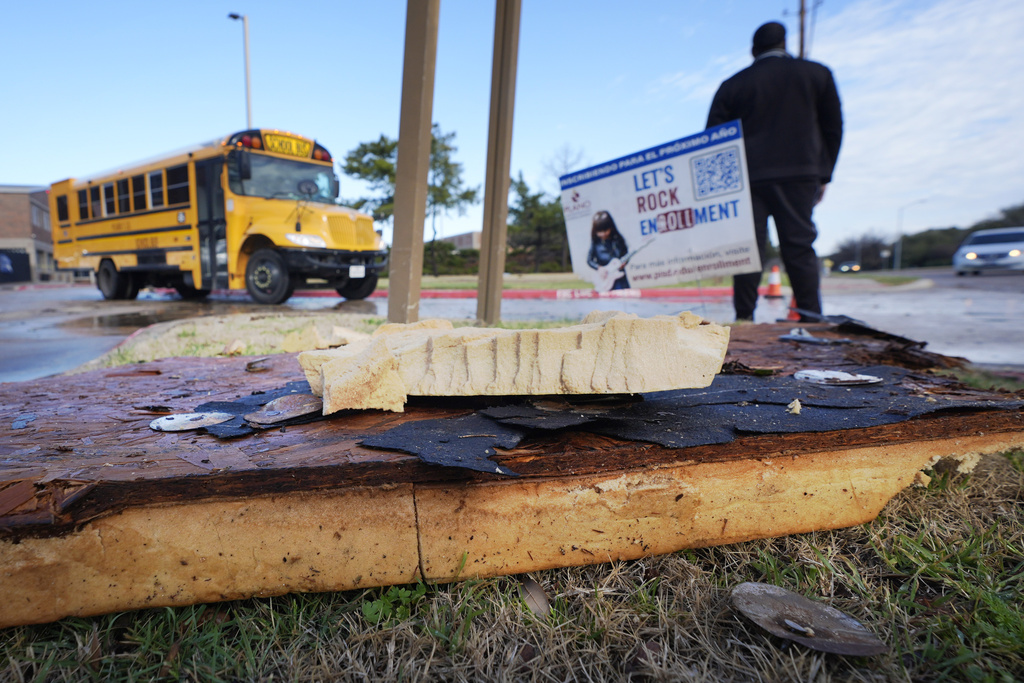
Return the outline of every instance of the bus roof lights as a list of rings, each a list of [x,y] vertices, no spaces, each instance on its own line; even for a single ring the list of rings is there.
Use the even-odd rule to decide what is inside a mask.
[[[242,135],[238,144],[241,146],[254,149],[262,149],[262,141],[261,136],[245,134]]]
[[[328,162],[332,161],[332,158],[329,152],[323,147],[316,142],[314,149],[312,157],[316,160]]]

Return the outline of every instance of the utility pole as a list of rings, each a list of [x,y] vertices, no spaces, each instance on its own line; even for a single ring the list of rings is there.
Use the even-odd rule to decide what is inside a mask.
[[[799,14],[800,32],[799,55],[801,59],[805,59],[805,35],[806,13],[806,4],[805,0],[800,0]]]
[[[251,104],[251,88],[250,69],[249,46],[249,36],[247,15],[240,15],[236,13],[232,13],[227,16],[233,20],[241,20],[243,24],[244,44],[245,72],[246,105],[247,125],[247,129],[252,129]]]
[[[903,217],[905,209],[927,201],[928,197],[903,205],[898,208],[897,217],[897,240],[894,246],[893,270],[902,270]]]

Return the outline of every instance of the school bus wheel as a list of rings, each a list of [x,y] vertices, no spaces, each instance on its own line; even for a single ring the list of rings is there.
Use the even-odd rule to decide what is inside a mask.
[[[370,295],[376,288],[378,281],[378,275],[375,273],[369,273],[364,278],[349,280],[343,285],[335,289],[339,295],[348,300],[359,300],[364,299]]]
[[[111,259],[104,259],[101,263],[97,275],[97,286],[106,300],[131,299],[136,299],[139,289],[139,283],[131,274],[119,272]]]
[[[179,284],[174,287],[183,300],[199,301],[205,299],[211,293],[211,289],[200,289],[184,284]]]
[[[249,257],[246,269],[246,288],[251,297],[260,304],[280,304],[287,300],[293,293],[295,284],[289,274],[283,258],[276,250],[264,248],[258,250]]]

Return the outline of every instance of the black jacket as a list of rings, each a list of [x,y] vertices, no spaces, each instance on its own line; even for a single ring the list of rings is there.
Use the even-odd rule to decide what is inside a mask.
[[[709,127],[737,119],[742,121],[750,182],[802,178],[817,178],[823,183],[830,182],[841,143],[843,124],[839,96],[830,70],[822,64],[787,56],[763,56],[721,84],[712,102],[707,123]]]

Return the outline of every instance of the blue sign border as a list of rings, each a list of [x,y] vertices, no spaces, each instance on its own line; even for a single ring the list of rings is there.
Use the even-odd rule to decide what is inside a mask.
[[[742,138],[742,126],[740,120],[734,120],[681,139],[656,146],[575,172],[564,175],[559,178],[561,189],[564,190],[641,167],[722,143]]]

